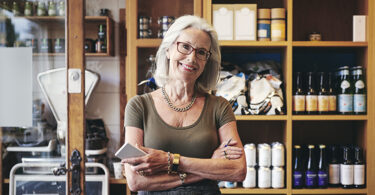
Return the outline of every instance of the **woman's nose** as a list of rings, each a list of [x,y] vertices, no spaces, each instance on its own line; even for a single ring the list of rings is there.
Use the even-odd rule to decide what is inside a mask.
[[[187,59],[191,61],[191,62],[195,62],[196,58],[196,54],[194,49],[188,56],[187,54]]]

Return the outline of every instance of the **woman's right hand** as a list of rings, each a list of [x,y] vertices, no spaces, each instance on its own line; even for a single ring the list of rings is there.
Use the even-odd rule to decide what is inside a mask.
[[[215,150],[211,158],[214,159],[226,159],[233,160],[238,159],[242,156],[243,152],[243,149],[235,146],[238,143],[234,140],[233,140],[227,145],[226,145],[227,143],[226,142],[222,142],[220,146]]]

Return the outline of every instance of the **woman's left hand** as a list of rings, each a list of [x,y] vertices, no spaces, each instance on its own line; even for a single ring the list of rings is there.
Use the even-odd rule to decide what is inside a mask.
[[[214,152],[214,153],[211,158],[214,159],[227,159],[231,160],[238,159],[242,156],[243,152],[242,148],[234,146],[238,143],[234,140],[227,145],[226,144],[228,143],[223,142]]]
[[[141,146],[137,147],[147,153],[147,155],[140,157],[122,159],[121,163],[127,163],[131,165],[131,169],[136,172],[142,176],[152,175],[163,171],[167,172],[168,170],[168,153],[161,150],[157,150]]]

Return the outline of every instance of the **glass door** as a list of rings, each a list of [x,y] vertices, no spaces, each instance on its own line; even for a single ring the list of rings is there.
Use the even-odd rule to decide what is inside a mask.
[[[102,178],[96,177],[86,178],[84,140],[85,118],[84,111],[87,100],[98,80],[97,75],[85,70],[84,43],[84,0],[0,0],[0,129],[1,141],[0,148],[2,159],[0,169],[2,194],[55,194],[68,194],[71,190],[75,195],[86,191],[84,183],[91,181],[90,186],[96,186],[98,194],[103,191],[101,185],[91,185],[97,182],[101,183]],[[96,165],[89,165],[88,168]]]

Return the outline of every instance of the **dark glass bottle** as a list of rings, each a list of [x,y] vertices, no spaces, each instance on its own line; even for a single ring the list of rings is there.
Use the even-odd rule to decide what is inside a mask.
[[[315,156],[315,146],[313,145],[308,145],[308,157],[306,170],[305,175],[305,184],[306,188],[316,188],[317,186],[317,170]]]
[[[303,172],[302,159],[302,155],[301,146],[299,145],[294,145],[294,149],[293,172],[293,188],[295,189],[299,189],[303,187]]]
[[[316,91],[315,84],[314,73],[313,72],[309,72],[308,75],[308,85],[306,95],[306,114],[311,114],[309,115],[317,114],[318,104],[318,97]]]
[[[354,166],[354,188],[365,188],[365,164],[363,158],[363,152],[361,148],[359,147],[355,147],[355,151]]]
[[[302,74],[301,72],[296,72],[295,82],[295,86],[293,94],[293,114],[305,114],[305,104],[306,98],[305,100],[306,95],[303,89]]]
[[[319,144],[319,150],[320,150],[319,154],[319,158],[318,175],[318,187],[321,188],[327,188],[328,186],[328,166],[326,156],[326,146],[321,144],[320,146]]]
[[[329,101],[329,108],[328,110],[329,114],[333,114],[336,113],[337,109],[336,103],[337,99],[337,96],[336,91],[334,85],[334,80],[333,76],[331,72],[329,72],[328,75],[328,86],[327,93]]]
[[[340,78],[338,84],[338,113],[341,114],[352,114],[353,112],[353,86],[351,82],[351,80],[349,76],[349,68],[348,66],[344,66],[339,68],[339,69],[341,73]]]
[[[103,40],[106,39],[106,26],[104,24],[100,24],[98,28],[98,38]]]
[[[344,147],[343,150],[343,160],[340,166],[340,180],[342,188],[352,188],[354,183],[354,167],[351,155],[351,151],[350,147]]]
[[[362,66],[355,66],[357,67],[353,67],[352,71],[353,79],[354,90],[353,101],[353,110],[354,114],[366,114],[366,86],[363,74],[363,70]]]
[[[330,153],[329,172],[329,186],[334,187],[339,187],[340,185],[340,165],[339,154],[339,150],[338,146],[334,145],[333,144],[330,148]]]
[[[326,85],[326,80],[325,73],[323,72],[319,72],[318,74],[319,82],[318,99],[318,114],[328,114],[329,108],[329,99],[327,90]]]

